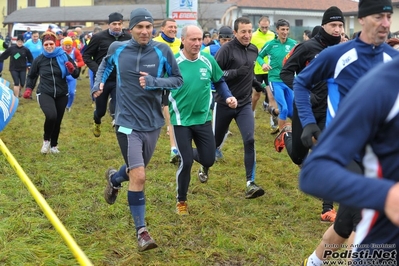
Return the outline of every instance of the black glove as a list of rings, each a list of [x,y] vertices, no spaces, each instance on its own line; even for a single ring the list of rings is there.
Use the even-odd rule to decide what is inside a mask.
[[[241,66],[240,68],[236,69],[237,76],[246,76],[249,72],[249,67],[245,65]]]
[[[303,129],[302,135],[301,136],[301,140],[303,145],[308,148],[311,148],[313,145],[314,144],[312,138],[313,137],[317,140],[321,132],[320,128],[315,124],[307,124]]]

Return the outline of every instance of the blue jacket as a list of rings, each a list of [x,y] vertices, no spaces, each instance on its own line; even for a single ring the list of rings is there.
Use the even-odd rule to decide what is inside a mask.
[[[142,46],[133,39],[128,40],[130,41],[114,42],[111,44],[107,54],[100,65],[97,72],[94,86],[91,90],[91,94],[98,90],[100,82],[104,84],[115,68],[117,81],[116,96],[115,124],[130,129],[137,131],[152,131],[161,128],[164,124],[164,119],[162,111],[161,102],[162,89],[177,89],[182,86],[183,80],[175,58],[169,46],[163,43],[150,40],[149,44]],[[149,74],[145,77],[146,85],[145,90],[139,85],[140,72],[145,72]]]
[[[399,250],[399,228],[390,222],[384,211],[387,194],[390,188],[399,181],[399,144],[398,140],[399,124],[399,77],[396,70],[399,69],[399,60],[397,56],[394,60],[385,64],[381,64],[370,71],[350,90],[341,102],[336,116],[319,138],[318,143],[305,161],[300,176],[300,188],[305,192],[324,199],[335,201],[354,208],[363,209],[362,215],[363,219],[357,227],[356,234],[357,243],[371,243],[396,244],[396,250]],[[363,175],[352,173],[345,168],[356,154],[363,154],[362,161],[365,170]]]
[[[389,61],[395,56],[399,54],[396,50],[384,43],[378,47],[365,43],[357,37],[354,40],[326,48],[294,79],[294,86],[295,102],[299,115],[301,121],[302,127],[312,123],[316,123],[312,110],[310,99],[310,93],[313,89],[313,85],[321,81],[327,81],[328,93],[328,98],[327,125],[337,110],[340,99],[344,97],[357,81],[363,75],[380,63]]]

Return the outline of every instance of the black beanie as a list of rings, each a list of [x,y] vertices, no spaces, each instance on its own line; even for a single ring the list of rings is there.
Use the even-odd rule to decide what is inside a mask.
[[[153,24],[153,19],[151,14],[147,9],[143,8],[137,8],[131,12],[130,17],[129,29],[132,29],[134,26],[142,21],[147,21]]]
[[[339,8],[335,6],[331,6],[331,7],[327,9],[324,13],[321,25],[324,25],[330,22],[335,21],[339,21],[345,23],[345,21],[342,12]]]
[[[358,6],[358,18],[360,18],[375,14],[377,14],[385,12],[393,13],[393,8],[391,0],[360,0]]]
[[[113,12],[115,13],[111,13],[109,16],[109,20],[108,24],[111,24],[112,22],[119,21],[123,20],[123,15],[117,12]]]

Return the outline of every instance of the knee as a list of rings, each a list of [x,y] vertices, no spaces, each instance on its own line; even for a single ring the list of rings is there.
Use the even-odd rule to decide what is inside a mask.
[[[339,237],[346,239],[348,239],[351,234],[353,230],[353,227],[348,224],[349,225],[345,225],[341,223],[338,221],[337,220],[334,224],[334,230]]]
[[[129,182],[132,182],[133,184],[140,185],[144,185],[145,181],[145,172],[144,167],[137,167],[139,168],[130,169],[128,174],[129,176]]]
[[[253,134],[250,134],[244,138],[244,145],[245,147],[249,147],[254,146],[254,142],[255,142]]]

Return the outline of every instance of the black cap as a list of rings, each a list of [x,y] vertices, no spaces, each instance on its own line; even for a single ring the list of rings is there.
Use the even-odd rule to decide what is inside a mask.
[[[207,37],[211,37],[211,33],[208,31],[204,31],[203,34],[203,38]]]
[[[383,13],[386,12],[393,13],[393,8],[391,0],[360,0],[358,6],[358,18],[360,18],[375,14]]]
[[[219,30],[219,38],[232,38],[234,37],[233,32],[234,31],[230,28],[232,27],[226,26],[222,26]]]
[[[324,25],[330,22],[337,21],[341,21],[339,22],[345,23],[344,17],[342,12],[339,8],[335,6],[331,6],[331,7],[327,9],[324,13],[321,26],[322,25]]]
[[[115,13],[111,13],[109,16],[109,20],[108,24],[110,24],[115,21],[119,21],[123,20],[123,15],[117,12],[113,12]]]

